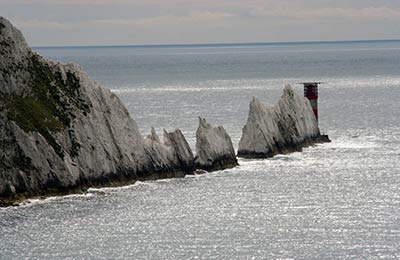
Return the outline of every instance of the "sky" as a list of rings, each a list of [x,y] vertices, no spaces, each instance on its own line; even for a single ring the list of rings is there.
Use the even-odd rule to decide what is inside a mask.
[[[313,41],[400,39],[400,0],[0,0],[0,16],[6,17],[23,32],[29,44],[33,46],[61,46],[171,44],[234,43]]]

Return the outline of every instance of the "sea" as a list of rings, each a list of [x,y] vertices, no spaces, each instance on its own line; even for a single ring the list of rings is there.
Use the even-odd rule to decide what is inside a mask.
[[[248,114],[249,104],[253,96],[270,106],[277,103],[285,84],[291,84],[299,94],[303,94],[302,82],[317,81],[322,83],[319,88],[319,125],[322,132],[328,134],[333,142],[316,145],[291,154],[279,155],[269,159],[239,159],[240,167],[177,179],[138,182],[131,186],[96,189],[92,188],[83,194],[29,200],[17,207],[0,208],[0,260],[42,259],[61,260],[73,259],[110,260],[141,259],[268,259],[272,260],[325,259],[400,259],[400,41],[386,41],[324,42],[140,46],[70,47],[39,47],[33,49],[45,57],[65,63],[72,62],[80,64],[92,78],[119,96],[138,125],[143,136],[149,134],[152,125],[161,136],[163,130],[181,129],[194,150],[199,115],[214,125],[223,125],[231,137],[236,150]]]

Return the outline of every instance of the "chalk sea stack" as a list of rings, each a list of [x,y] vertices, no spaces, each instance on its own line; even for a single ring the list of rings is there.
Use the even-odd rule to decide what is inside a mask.
[[[248,158],[266,158],[271,157],[277,154],[287,153],[295,151],[299,151],[304,147],[323,142],[330,142],[329,138],[325,135],[321,135],[318,124],[308,99],[297,94],[290,85],[286,85],[282,95],[277,105],[271,107],[267,107],[254,97],[250,104],[249,114],[246,125],[242,128],[242,136],[239,143],[238,156]]]
[[[196,134],[196,148],[195,167],[200,169],[207,170],[219,170],[227,168],[231,168],[237,166],[238,164],[233,145],[230,137],[222,126],[214,127],[208,123],[203,118],[199,118],[199,125]]]
[[[238,164],[230,137],[222,126],[214,127],[200,117],[196,136],[196,156],[194,156],[182,132],[178,129],[171,132],[164,131],[162,142],[153,127],[149,136],[145,138],[140,133],[137,125],[117,96],[88,77],[83,68],[76,64],[63,64],[45,59],[30,49],[21,33],[6,19],[0,17],[0,206],[9,205],[21,199],[37,196],[78,192],[92,186],[122,185],[141,180],[178,177],[182,177],[198,169],[210,171],[234,167]],[[249,115],[239,145],[238,155],[245,157],[269,157],[276,154],[300,150],[303,146],[330,140],[325,136],[321,136],[318,125],[308,100],[296,94],[290,86],[286,86],[282,97],[274,107],[267,108],[255,98],[251,101]]]
[[[181,176],[193,170],[193,155],[180,129],[171,133],[165,132],[166,139],[165,143],[158,142],[156,136],[150,140],[143,138],[136,124],[118,97],[89,78],[80,66],[75,64],[62,64],[44,59],[29,48],[22,34],[5,19],[0,16],[0,204],[4,205],[21,198],[80,190],[90,186],[100,186],[123,183],[139,180]]]

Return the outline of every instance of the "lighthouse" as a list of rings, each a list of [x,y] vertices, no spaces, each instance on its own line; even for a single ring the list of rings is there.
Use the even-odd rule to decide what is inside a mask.
[[[322,83],[320,82],[305,82],[303,83],[299,83],[304,85],[304,97],[305,97],[309,100],[314,113],[315,117],[318,123],[318,85]]]

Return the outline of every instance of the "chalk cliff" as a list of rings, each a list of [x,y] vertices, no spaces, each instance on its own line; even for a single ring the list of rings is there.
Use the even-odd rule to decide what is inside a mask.
[[[214,127],[207,123],[205,119],[199,117],[199,125],[196,134],[196,148],[195,167],[200,169],[209,170],[217,170],[234,167],[238,165],[237,159],[235,153],[232,142],[230,137],[222,126]]]
[[[247,122],[242,131],[242,136],[239,143],[238,156],[252,158],[261,158],[270,157],[276,154],[301,150],[302,147],[311,145],[318,142],[324,142],[329,141],[328,136],[321,136],[319,128],[308,99],[297,94],[290,85],[286,85],[278,104],[272,107],[267,107],[254,97],[251,102]]]
[[[165,143],[161,143],[153,130],[151,138],[143,138],[136,124],[118,97],[89,78],[80,66],[75,64],[62,64],[44,59],[29,48],[21,33],[5,19],[0,16],[0,204],[20,198],[59,192],[67,192],[73,189],[80,189],[93,185],[103,185],[152,178],[181,176],[193,170],[193,155],[182,133],[178,130],[171,133],[165,132]]]

